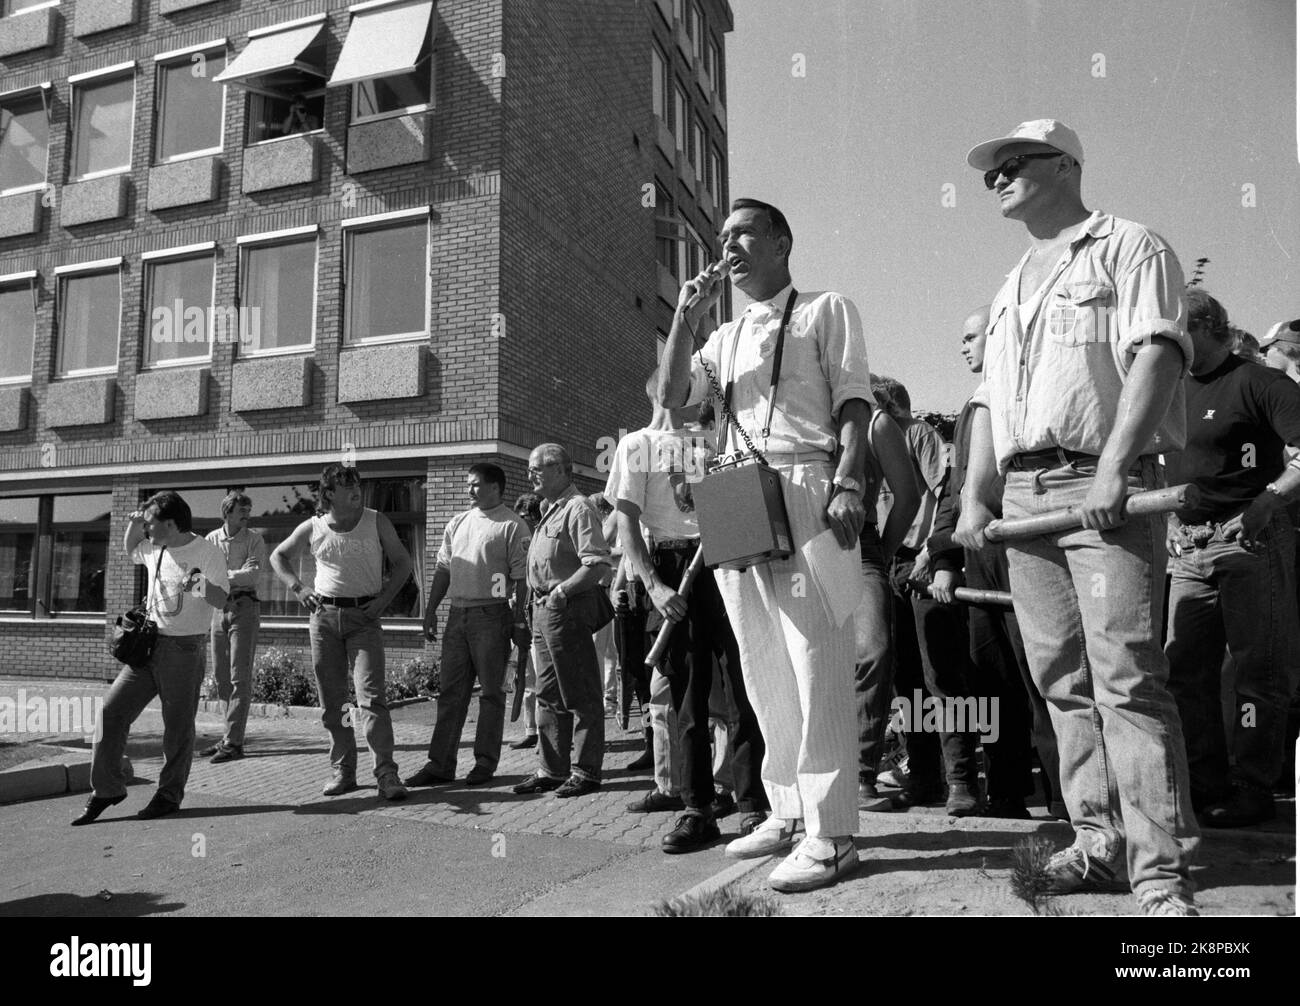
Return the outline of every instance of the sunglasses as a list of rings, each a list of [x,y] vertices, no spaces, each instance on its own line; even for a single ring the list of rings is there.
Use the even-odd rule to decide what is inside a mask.
[[[999,175],[1005,176],[1009,182],[1015,179],[1027,160],[1059,157],[1063,155],[1059,152],[1043,152],[1015,155],[1007,160],[997,168],[984,172],[983,179],[987,189],[993,190]]]

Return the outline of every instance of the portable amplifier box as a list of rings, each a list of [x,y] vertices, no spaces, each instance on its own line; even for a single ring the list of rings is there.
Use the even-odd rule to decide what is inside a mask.
[[[742,570],[767,560],[787,558],[793,554],[794,546],[778,474],[772,467],[758,463],[747,463],[724,468],[711,473],[692,489],[706,567]]]

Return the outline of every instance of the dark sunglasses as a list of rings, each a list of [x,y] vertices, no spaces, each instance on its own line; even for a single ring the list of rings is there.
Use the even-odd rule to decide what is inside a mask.
[[[1063,156],[1060,152],[1043,152],[1015,155],[1007,160],[997,168],[984,172],[983,179],[987,189],[993,190],[999,175],[1005,176],[1008,181],[1014,180],[1026,161],[1033,159],[1053,158]]]

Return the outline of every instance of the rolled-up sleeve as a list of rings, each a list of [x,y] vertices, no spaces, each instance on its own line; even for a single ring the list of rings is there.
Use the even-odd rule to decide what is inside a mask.
[[[866,341],[858,311],[851,301],[838,294],[830,293],[822,300],[816,317],[823,374],[831,390],[831,414],[836,417],[845,402],[854,399],[860,399],[872,405],[875,401],[871,391]]]
[[[1176,344],[1183,356],[1182,377],[1190,372],[1194,356],[1192,341],[1187,331],[1187,313],[1182,269],[1171,249],[1159,246],[1142,250],[1136,259],[1119,278],[1116,293],[1116,320],[1120,327],[1118,334],[1118,348],[1127,360],[1144,346],[1152,344],[1156,338],[1163,337]]]
[[[528,554],[531,542],[531,533],[521,519],[512,529],[509,536],[509,577],[513,580],[521,580],[526,578]]]
[[[713,393],[706,366],[711,369],[720,385],[722,380],[719,369],[720,348],[724,332],[734,330],[740,323],[734,322],[715,330],[709,337],[701,349],[691,355],[690,385],[686,405],[694,405],[706,401]]]
[[[584,501],[579,500],[570,503],[566,521],[567,529],[580,563],[585,566],[611,565],[611,551],[602,532],[600,524],[592,507]]]

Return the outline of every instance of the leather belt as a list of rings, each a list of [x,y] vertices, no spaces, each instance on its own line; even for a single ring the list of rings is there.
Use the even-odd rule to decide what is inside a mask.
[[[1066,466],[1072,462],[1082,460],[1096,461],[1099,456],[1091,454],[1054,447],[1035,451],[1020,453],[1012,456],[1009,461],[1009,468],[1018,471],[1029,471]]]
[[[334,597],[318,594],[315,596],[321,605],[343,608],[353,608],[362,607],[374,600],[374,595],[359,597]]]

